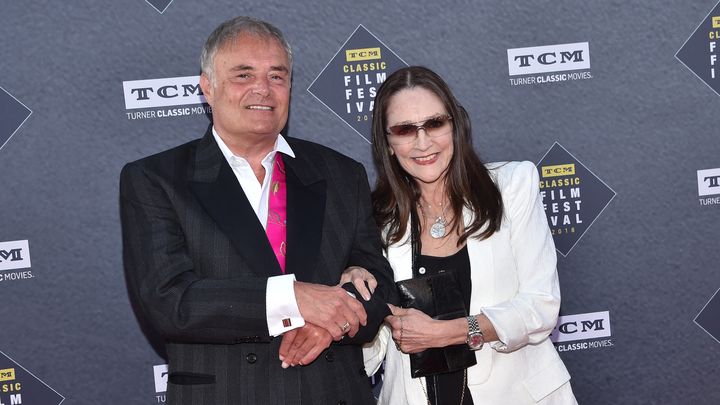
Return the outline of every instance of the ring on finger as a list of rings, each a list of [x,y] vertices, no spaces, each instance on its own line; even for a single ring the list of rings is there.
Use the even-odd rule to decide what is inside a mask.
[[[347,332],[348,328],[349,330],[350,324],[350,323],[346,321],[341,327],[341,328],[343,332]]]

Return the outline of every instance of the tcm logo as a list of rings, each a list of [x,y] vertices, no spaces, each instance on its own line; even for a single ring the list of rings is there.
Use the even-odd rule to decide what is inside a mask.
[[[559,316],[558,322],[551,335],[551,340],[555,343],[592,339],[611,336],[611,332],[609,315],[609,311],[563,316]]]
[[[590,67],[589,42],[576,43],[533,47],[507,49],[509,76],[552,72],[589,69]]]
[[[698,188],[699,196],[703,196],[710,195],[720,194],[720,168],[716,168],[714,169],[698,170],[697,172]]]
[[[129,81],[123,81],[124,96],[126,109],[132,109],[162,107],[182,105],[207,103],[199,84],[199,76],[187,76],[182,77]]]
[[[374,48],[350,49],[345,51],[346,57],[346,62],[381,59],[381,48],[376,47]]]
[[[542,166],[541,168],[542,178],[551,177],[566,176],[571,175],[575,175],[575,163],[559,165],[546,166]]]
[[[7,368],[9,369],[4,369],[0,370],[0,381],[11,381],[15,380],[15,369],[13,368]]]
[[[154,380],[155,385],[156,393],[167,392],[168,374],[168,364],[158,365],[153,366]]]
[[[0,271],[6,270],[27,268],[31,267],[28,240],[19,240],[17,241],[0,242]]]

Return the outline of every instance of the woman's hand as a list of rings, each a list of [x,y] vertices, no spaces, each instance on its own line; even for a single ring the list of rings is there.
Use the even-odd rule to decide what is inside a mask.
[[[385,321],[392,329],[392,336],[397,348],[404,353],[418,353],[430,348],[447,346],[446,339],[442,332],[445,321],[437,321],[420,311],[412,308],[406,309],[398,307],[388,304],[393,314],[393,315],[386,317]]]
[[[356,266],[350,266],[342,273],[340,281],[338,285],[341,286],[346,283],[351,282],[366,301],[369,301],[377,286],[377,281],[373,275],[369,271],[362,267]]]

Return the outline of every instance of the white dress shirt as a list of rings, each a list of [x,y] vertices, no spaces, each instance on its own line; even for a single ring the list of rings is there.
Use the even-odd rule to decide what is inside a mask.
[[[249,163],[245,158],[234,155],[213,127],[212,134],[223,155],[232,169],[250,204],[264,229],[267,225],[269,192],[276,152],[281,152],[289,157],[294,158],[295,154],[283,136],[278,134],[273,150],[266,155],[261,163],[265,169],[265,177],[260,185]],[[294,293],[295,274],[287,274],[269,277],[266,286],[266,313],[269,335],[278,336],[290,330],[304,326],[305,322],[300,313]],[[283,319],[287,322],[289,326],[284,326]]]

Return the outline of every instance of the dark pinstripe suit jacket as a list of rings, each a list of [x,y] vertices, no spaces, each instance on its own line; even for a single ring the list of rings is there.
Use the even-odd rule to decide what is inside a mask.
[[[288,241],[286,269],[301,281],[334,285],[347,265],[360,265],[371,270],[381,284],[370,303],[364,303],[371,321],[352,342],[334,343],[309,366],[282,369],[277,355],[281,339],[269,337],[266,320],[265,291],[267,277],[282,274],[263,229],[209,130],[203,138],[126,165],[121,173],[120,192],[124,264],[130,296],[140,313],[165,340],[169,365],[168,404],[373,404],[359,343],[372,338],[387,312],[384,302],[392,301],[392,271],[383,256],[378,232],[372,219],[368,182],[362,165],[321,145],[288,138],[297,158],[286,158],[288,198]]]

